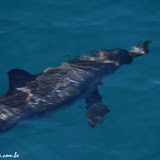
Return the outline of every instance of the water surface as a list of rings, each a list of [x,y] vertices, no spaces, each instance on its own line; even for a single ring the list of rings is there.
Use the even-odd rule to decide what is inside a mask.
[[[81,53],[86,53],[92,50],[104,48],[108,49],[117,48],[128,48],[142,40],[151,40],[150,49],[150,54],[135,59],[134,63],[122,67],[114,74],[104,79],[104,85],[99,87],[99,89],[103,97],[104,104],[108,105],[111,111],[105,118],[104,124],[98,126],[94,129],[90,129],[88,125],[84,109],[79,108],[78,105],[84,105],[83,101],[78,102],[67,109],[35,120],[31,120],[21,123],[13,130],[0,135],[0,154],[18,152],[20,159],[27,160],[31,159],[38,160],[50,159],[59,160],[85,160],[89,159],[96,160],[160,160],[160,149],[160,107],[159,103],[160,85],[160,64],[159,62],[160,56],[159,52],[160,48],[160,2],[151,0],[133,0],[135,1],[122,0],[118,1],[114,0],[91,0],[72,0],[68,1],[62,0],[29,0],[25,1],[17,0],[6,0],[0,2],[0,48],[1,52],[0,57],[0,74],[1,88],[0,93],[1,95],[7,91],[8,85],[7,71],[14,68],[19,68],[24,69],[32,74],[41,72],[48,67],[54,67],[59,65],[62,61],[67,60],[63,56],[69,54],[73,57]]]

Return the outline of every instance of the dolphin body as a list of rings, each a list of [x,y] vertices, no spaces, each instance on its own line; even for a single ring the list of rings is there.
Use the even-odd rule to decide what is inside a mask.
[[[41,114],[47,111],[55,110],[56,111],[61,109],[73,103],[80,98],[84,98],[86,102],[86,112],[89,124],[91,128],[95,127],[97,123],[102,123],[104,119],[104,115],[111,111],[106,106],[102,104],[102,98],[99,93],[97,86],[103,83],[100,81],[106,76],[115,72],[118,68],[124,64],[128,64],[132,62],[133,58],[147,53],[149,52],[147,48],[150,41],[144,41],[130,49],[114,49],[108,50],[104,49],[96,51],[93,51],[91,55],[82,54],[74,59],[64,62],[58,67],[52,67],[45,70],[44,72],[32,75],[25,71],[20,69],[14,69],[8,72],[9,82],[9,89],[7,93],[0,97],[0,132],[4,132],[14,127],[19,121],[27,119]]]

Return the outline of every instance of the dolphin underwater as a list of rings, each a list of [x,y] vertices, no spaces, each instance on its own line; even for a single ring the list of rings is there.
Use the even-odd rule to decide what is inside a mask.
[[[97,123],[102,123],[106,114],[110,111],[107,106],[102,103],[102,98],[98,90],[98,85],[102,84],[101,80],[105,77],[115,72],[118,68],[124,64],[130,64],[133,60],[133,58],[138,56],[143,55],[149,52],[147,48],[150,41],[144,41],[135,46],[130,49],[123,49],[117,48],[108,50],[104,49],[96,51],[92,51],[91,55],[82,54],[73,59],[63,62],[60,66],[56,67],[52,67],[47,69],[41,73],[36,74],[32,75],[25,71],[20,69],[14,69],[8,72],[9,82],[9,91],[0,97],[0,131],[1,133],[11,129],[20,121],[39,115],[47,111],[55,110],[56,111],[68,106],[73,103],[80,98],[84,98],[86,103],[86,113],[89,124],[91,128],[95,127]]]

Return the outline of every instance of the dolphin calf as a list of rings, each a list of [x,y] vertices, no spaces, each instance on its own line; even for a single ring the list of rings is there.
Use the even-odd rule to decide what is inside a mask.
[[[9,82],[9,91],[0,97],[0,132],[4,132],[12,128],[20,121],[39,115],[43,113],[51,110],[56,111],[66,107],[72,104],[77,100],[84,97],[86,104],[86,113],[89,125],[93,129],[98,123],[102,123],[106,114],[110,111],[107,106],[103,104],[102,99],[97,86],[102,84],[101,80],[105,77],[115,72],[118,68],[124,64],[130,64],[133,60],[133,58],[138,56],[143,55],[149,52],[147,48],[150,41],[144,41],[135,46],[130,49],[123,49],[117,48],[108,50],[104,49],[96,51],[92,51],[90,55],[82,54],[73,59],[63,62],[60,66],[48,68],[44,71],[40,73],[33,75],[21,69],[14,69],[8,72]]]

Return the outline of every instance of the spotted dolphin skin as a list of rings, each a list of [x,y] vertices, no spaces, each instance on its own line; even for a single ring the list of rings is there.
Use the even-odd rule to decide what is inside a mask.
[[[9,89],[7,93],[0,97],[0,132],[4,132],[14,127],[19,121],[27,119],[41,114],[47,111],[51,111],[52,110],[56,111],[68,106],[73,103],[80,98],[84,98],[86,102],[86,112],[89,124],[91,128],[95,127],[97,123],[102,123],[104,119],[104,115],[110,111],[107,106],[102,103],[102,98],[99,93],[97,86],[103,83],[100,81],[106,76],[115,72],[118,68],[124,64],[128,64],[132,62],[134,57],[140,56],[149,52],[147,48],[150,41],[144,41],[130,49],[114,49],[108,50],[104,49],[96,51],[93,51],[91,55],[82,54],[74,59],[64,62],[58,67],[52,67],[45,70],[44,72],[32,75],[25,71],[20,69],[14,69],[8,72],[9,82]]]

